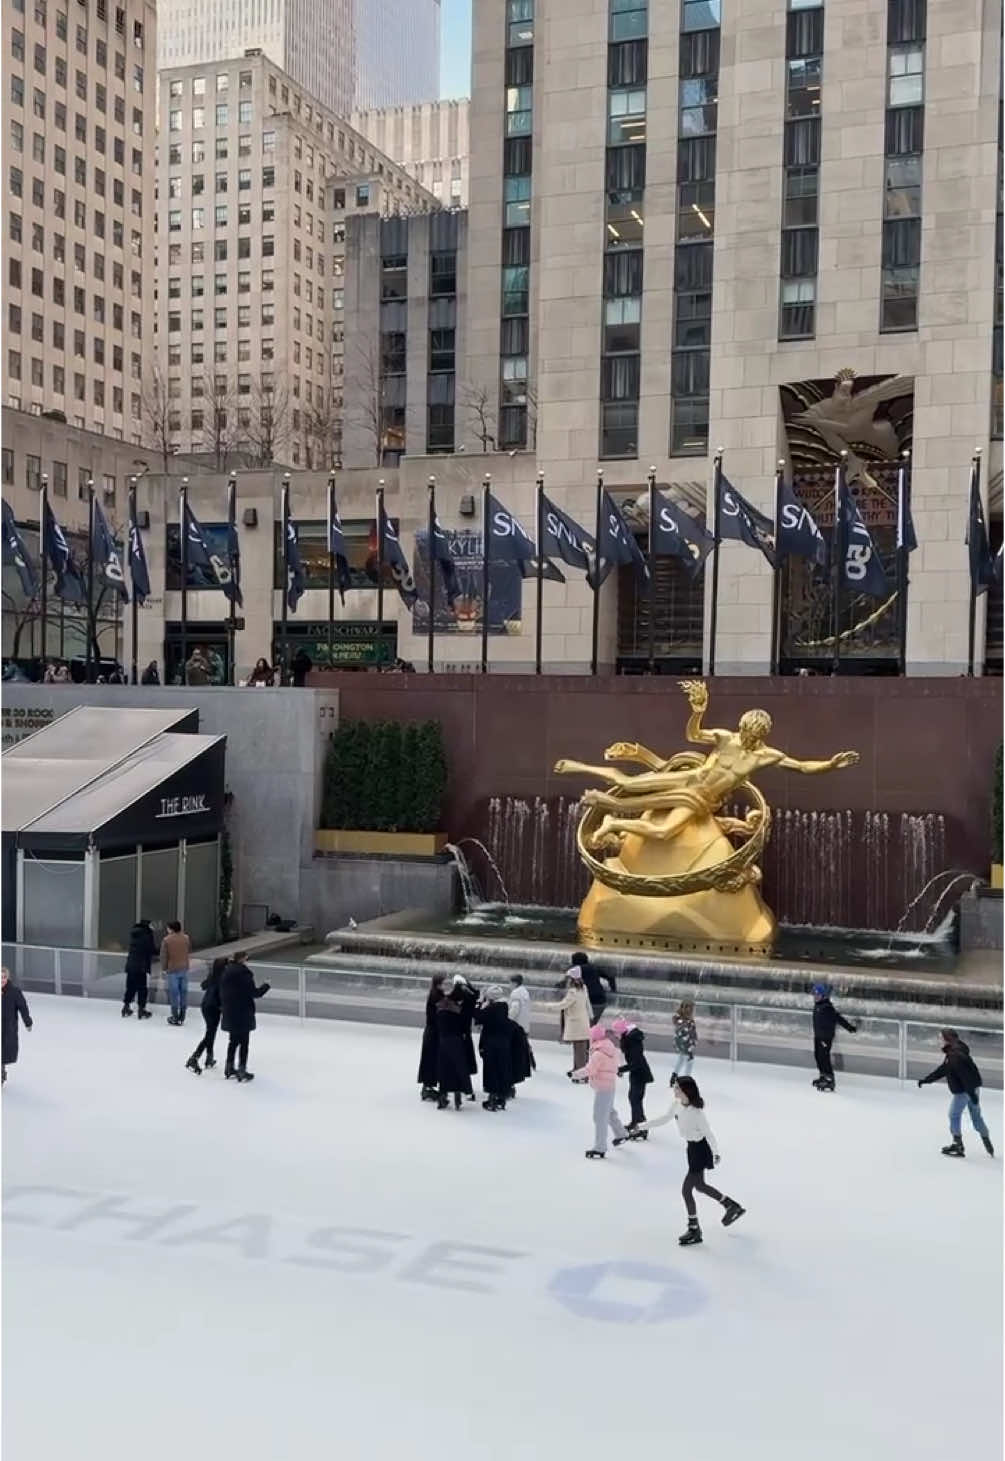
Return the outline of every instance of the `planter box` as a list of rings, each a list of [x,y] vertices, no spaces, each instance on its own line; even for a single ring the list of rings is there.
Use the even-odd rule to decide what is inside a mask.
[[[318,852],[394,856],[433,856],[442,852],[448,841],[448,836],[444,833],[425,834],[325,829],[318,829],[315,835],[315,847]]]
[[[1001,863],[992,863],[991,867],[990,888],[1000,891],[1003,887],[1003,873],[1005,869]]]

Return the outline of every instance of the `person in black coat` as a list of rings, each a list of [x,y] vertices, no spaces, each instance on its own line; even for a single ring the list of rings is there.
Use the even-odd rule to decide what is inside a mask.
[[[814,1054],[819,1074],[813,1085],[817,1090],[833,1092],[836,1088],[830,1051],[838,1025],[854,1034],[858,1029],[837,1012],[830,999],[831,985],[822,983],[813,985],[814,1005],[813,1016]]]
[[[246,1069],[250,1034],[256,1027],[255,1001],[266,994],[272,986],[268,983],[256,987],[252,972],[245,963],[244,953],[238,953],[225,965],[220,980],[221,1024],[229,1036],[225,1065],[225,1078],[235,1076],[240,1083],[254,1079],[253,1074]],[[238,1065],[235,1071],[235,1056]]]
[[[436,1017],[436,1009],[442,997],[445,974],[434,974],[432,978],[425,1006],[425,1020],[417,1079],[421,1087],[421,1100],[436,1100],[438,1079],[438,1031]]]
[[[471,1026],[461,1002],[455,997],[451,985],[451,992],[443,994],[436,1008],[438,1109],[446,1109],[449,1104],[449,1096],[453,1096],[455,1109],[460,1109],[463,1094],[474,1100],[466,1044],[465,1029]]]
[[[27,1030],[31,1030],[33,1026],[28,1005],[21,989],[11,980],[7,968],[2,968],[2,1011],[0,1011],[0,1043],[2,1043],[2,1082],[6,1082],[7,1066],[17,1062],[19,1050],[19,1035],[18,1020],[23,1021]]]
[[[474,1011],[478,1001],[478,990],[469,984],[463,975],[455,974],[451,980],[450,991],[450,998],[459,1005],[461,1012],[462,1033],[467,1069],[470,1076],[477,1076],[478,1069],[472,1032],[472,1026]],[[468,1095],[471,1100],[475,1099],[473,1091]]]
[[[612,1032],[618,1036],[624,1063],[619,1068],[618,1075],[629,1073],[629,1096],[631,1119],[627,1129],[631,1132],[645,1123],[644,1100],[645,1088],[654,1078],[644,1051],[644,1033],[636,1024],[624,1019],[616,1019],[612,1025]],[[647,1140],[647,1131],[640,1132],[640,1139]]]
[[[220,988],[223,972],[228,962],[225,957],[215,959],[206,978],[201,981],[201,987],[204,993],[200,1004],[205,1026],[204,1036],[186,1063],[185,1067],[200,1075],[199,1056],[205,1053],[205,1068],[209,1069],[215,1067],[214,1044],[221,1017],[221,999]]]
[[[479,1050],[482,1057],[482,1083],[486,1098],[482,1104],[487,1111],[505,1110],[507,1098],[513,1086],[512,1041],[511,1024],[506,993],[500,986],[494,985],[488,988],[474,1011],[473,1019],[481,1028]]]
[[[137,1001],[138,1019],[150,1018],[150,1014],[146,1007],[148,995],[148,980],[153,960],[157,952],[157,945],[148,919],[140,919],[130,930],[125,968],[126,983],[121,1017],[131,1016],[133,998]]]
[[[981,1073],[970,1055],[969,1047],[952,1028],[941,1031],[943,1042],[943,1060],[940,1065],[917,1083],[919,1087],[946,1079],[951,1095],[949,1113],[951,1144],[941,1149],[944,1156],[965,1157],[961,1125],[964,1108],[968,1110],[974,1128],[980,1137],[988,1155],[994,1157],[994,1148],[980,1108],[979,1097],[982,1080]]]
[[[609,987],[610,993],[616,993],[616,983],[613,977],[607,974],[601,975],[590,962],[586,953],[578,952],[572,956],[571,964],[580,968],[582,980],[591,1005],[592,1023],[595,1025],[600,1022],[608,1001],[608,992],[604,987],[605,982]]]

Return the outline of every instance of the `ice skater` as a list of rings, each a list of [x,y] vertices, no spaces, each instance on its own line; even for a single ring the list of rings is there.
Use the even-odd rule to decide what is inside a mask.
[[[604,1158],[606,1154],[608,1126],[614,1131],[613,1145],[618,1146],[628,1138],[628,1134],[615,1108],[615,1099],[618,1068],[618,1054],[603,1025],[596,1025],[589,1030],[590,1054],[584,1066],[572,1072],[571,1079],[575,1082],[588,1082],[594,1094],[594,1144],[584,1155],[589,1159]]]
[[[214,1044],[221,1018],[221,999],[220,988],[222,976],[228,962],[224,956],[213,961],[210,971],[201,982],[203,993],[201,1008],[205,1027],[203,1037],[186,1063],[186,1068],[200,1075],[199,1056],[205,1054],[205,1069],[215,1068]]]
[[[953,1157],[965,1157],[965,1152],[962,1137],[962,1116],[965,1109],[989,1156],[994,1156],[994,1148],[980,1108],[979,1098],[982,1081],[980,1071],[970,1055],[969,1048],[954,1029],[941,1030],[944,1060],[937,1068],[918,1081],[918,1088],[945,1078],[951,1094],[949,1110],[950,1145],[942,1148],[942,1154]]]
[[[452,1095],[455,1109],[461,1109],[463,1095],[473,1099],[470,1065],[465,1037],[466,1017],[464,1008],[456,993],[457,985],[453,980],[448,988],[444,989],[436,1008],[437,1044],[437,1105],[440,1110],[447,1109]]]
[[[268,982],[256,987],[252,971],[246,966],[244,953],[236,953],[222,971],[220,986],[222,1027],[229,1035],[225,1064],[225,1079],[235,1077],[240,1084],[254,1079],[253,1073],[247,1070],[250,1034],[256,1027],[255,1001],[265,995],[271,987]]]
[[[478,991],[462,974],[458,973],[453,976],[451,983],[452,998],[459,1005],[461,1012],[461,1031],[469,1076],[477,1077],[478,1069],[472,1033],[473,1014],[479,998]],[[473,1101],[475,1097],[472,1089],[468,1093],[469,1099]]]
[[[690,1076],[680,1076],[674,1086],[674,1102],[666,1115],[649,1122],[631,1134],[631,1139],[638,1139],[647,1131],[666,1124],[672,1119],[676,1122],[679,1133],[687,1145],[688,1171],[682,1186],[682,1195],[688,1217],[687,1231],[678,1239],[681,1246],[700,1244],[703,1240],[694,1195],[698,1191],[720,1203],[724,1210],[722,1225],[729,1226],[745,1214],[745,1209],[731,1197],[726,1196],[705,1181],[705,1172],[719,1163],[720,1157],[714,1137],[704,1112],[704,1104],[696,1082]]]
[[[629,1133],[645,1122],[644,1099],[646,1085],[653,1082],[653,1075],[644,1051],[645,1036],[643,1030],[633,1021],[620,1018],[613,1020],[612,1032],[618,1036],[624,1063],[619,1068],[618,1075],[629,1074],[629,1100],[631,1117],[628,1129]]]
[[[28,1005],[22,990],[11,980],[8,969],[2,968],[2,993],[0,993],[2,1028],[0,1035],[2,1050],[2,1083],[6,1082],[8,1066],[17,1062],[19,1051],[19,1018],[29,1031],[34,1027]]]
[[[482,1083],[485,1096],[482,1107],[491,1112],[505,1110],[506,1102],[513,1087],[512,1045],[511,1024],[506,993],[501,986],[492,985],[486,989],[473,1014],[474,1022],[480,1026],[479,1052],[482,1058]]]
[[[152,1017],[147,1009],[148,991],[148,982],[153,960],[157,952],[156,942],[148,919],[139,919],[130,931],[125,967],[126,980],[121,1017],[129,1017],[132,1013],[132,1001],[136,999],[138,1019],[146,1019]]]
[[[694,1017],[694,1003],[689,1000],[682,1000],[673,1018],[674,1046],[677,1057],[670,1083],[672,1087],[681,1075],[691,1076],[697,1042],[697,1032]]]
[[[191,942],[188,934],[182,931],[181,923],[176,920],[168,923],[166,933],[161,945],[160,954],[161,970],[165,977],[171,1011],[167,1022],[178,1027],[184,1023],[187,1007],[189,965],[191,953]]]
[[[813,985],[814,1006],[813,1014],[814,1054],[819,1074],[817,1079],[812,1083],[820,1092],[834,1092],[835,1082],[831,1053],[831,1048],[838,1025],[852,1033],[856,1033],[858,1028],[837,1012],[830,999],[832,986],[824,982]]]
[[[578,968],[590,1002],[591,1012],[591,1024],[596,1026],[601,1020],[608,1002],[608,990],[604,988],[605,982],[609,987],[610,993],[617,993],[614,977],[607,974],[601,975],[591,963],[587,955],[580,951],[573,955],[571,963],[574,968]]]
[[[591,1013],[590,1001],[583,982],[581,967],[574,964],[568,971],[566,992],[557,1007],[560,1019],[560,1041],[572,1044],[572,1067],[567,1074],[571,1076],[574,1070],[585,1066],[589,1052]]]
[[[425,1019],[417,1079],[421,1087],[420,1096],[423,1101],[437,1100],[438,1069],[437,1058],[438,1035],[436,1019],[436,1009],[442,997],[445,975],[440,973],[432,975],[425,1008]]]

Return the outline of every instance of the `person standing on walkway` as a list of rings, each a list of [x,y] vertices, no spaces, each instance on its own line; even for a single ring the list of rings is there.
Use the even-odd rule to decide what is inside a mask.
[[[136,998],[138,1019],[145,1019],[151,1016],[146,1007],[148,996],[148,982],[153,960],[157,952],[155,939],[148,919],[140,919],[130,930],[125,968],[126,984],[121,1015],[128,1018],[132,1013],[132,1000]]]
[[[2,1084],[7,1080],[7,1066],[17,1062],[19,1051],[19,1018],[29,1031],[34,1027],[27,1002],[22,991],[11,979],[7,968],[2,968],[2,987],[0,1017],[0,1042],[2,1046]]]
[[[601,975],[591,963],[586,953],[578,952],[572,956],[572,966],[579,968],[585,989],[589,998],[591,1009],[591,1024],[595,1025],[600,1022],[608,1002],[608,990],[604,988],[605,982],[611,993],[616,993],[616,984],[613,977],[607,974]]]
[[[942,1154],[953,1157],[965,1157],[965,1152],[962,1137],[962,1114],[967,1109],[974,1128],[980,1137],[987,1154],[994,1157],[994,1148],[980,1108],[979,1098],[982,1081],[980,1071],[970,1055],[969,1047],[952,1028],[941,1031],[944,1061],[926,1076],[918,1080],[918,1088],[945,1078],[951,1094],[949,1113],[951,1144],[942,1148]]]
[[[252,972],[245,962],[244,953],[235,953],[232,959],[225,967],[220,978],[221,1024],[229,1036],[225,1065],[225,1079],[235,1076],[240,1084],[255,1078],[247,1069],[250,1034],[256,1027],[255,1001],[265,995],[271,987],[268,982],[256,987]]]
[[[693,1193],[698,1191],[721,1204],[724,1210],[722,1225],[729,1226],[745,1213],[745,1209],[735,1200],[705,1182],[705,1172],[719,1163],[720,1157],[714,1137],[704,1112],[704,1104],[696,1082],[689,1076],[680,1076],[674,1086],[674,1102],[666,1115],[651,1121],[632,1133],[631,1139],[637,1139],[645,1132],[674,1121],[681,1136],[687,1144],[688,1170],[682,1186],[682,1195],[688,1217],[687,1231],[678,1239],[681,1246],[700,1244],[703,1240]]]
[[[588,1081],[594,1094],[594,1144],[584,1154],[589,1159],[603,1159],[606,1154],[608,1126],[614,1131],[613,1145],[618,1146],[628,1138],[628,1134],[615,1108],[615,1099],[618,1069],[618,1054],[603,1025],[596,1025],[589,1030],[590,1054],[583,1068],[574,1070],[570,1078],[575,1082]]]
[[[443,995],[445,975],[437,972],[432,977],[425,1008],[425,1019],[417,1079],[421,1088],[420,1094],[423,1101],[437,1100],[438,1072],[438,1036],[436,1009]]]
[[[182,931],[181,923],[175,920],[168,924],[168,930],[161,944],[160,955],[161,969],[166,981],[171,1013],[167,1022],[178,1027],[184,1023],[187,1006],[188,978],[191,950],[190,937]]]
[[[572,1075],[573,1070],[585,1066],[589,1052],[591,1007],[588,995],[584,986],[581,967],[574,964],[567,972],[567,990],[557,1007],[560,1019],[560,1041],[572,1044],[573,1067],[567,1074]]]
[[[697,1041],[697,1032],[694,1017],[694,1003],[689,1000],[682,1000],[673,1018],[674,1046],[677,1057],[670,1083],[672,1087],[680,1076],[692,1074]]]
[[[838,1025],[854,1034],[858,1027],[852,1024],[837,1012],[830,999],[832,987],[824,982],[813,985],[814,1006],[813,1015],[814,1054],[819,1073],[818,1078],[813,1083],[814,1087],[823,1092],[834,1092],[835,1082],[831,1053],[831,1048]]]
[[[619,1076],[627,1072],[629,1077],[629,1098],[631,1117],[628,1129],[630,1133],[645,1122],[644,1102],[645,1086],[653,1081],[653,1075],[644,1051],[645,1036],[641,1028],[632,1021],[621,1018],[613,1021],[612,1030],[619,1038],[623,1061],[618,1071]]]
[[[220,985],[223,972],[228,962],[225,957],[215,959],[207,976],[201,983],[204,994],[200,1005],[206,1032],[187,1062],[185,1067],[200,1075],[199,1056],[205,1054],[205,1068],[210,1069],[215,1066],[214,1045],[221,1018],[221,1006]]]

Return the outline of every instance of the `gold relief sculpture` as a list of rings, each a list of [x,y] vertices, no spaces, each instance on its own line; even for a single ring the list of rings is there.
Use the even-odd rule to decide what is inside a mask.
[[[580,937],[588,944],[769,953],[774,940],[776,921],[760,896],[760,857],[769,835],[771,814],[762,793],[749,778],[771,766],[816,775],[858,763],[856,751],[841,752],[823,761],[800,761],[765,743],[773,722],[763,709],[744,712],[736,731],[703,728],[702,720],[708,705],[708,687],[701,681],[680,681],[692,709],[685,733],[690,743],[713,748],[706,753],[681,752],[664,759],[639,744],[617,742],[604,751],[605,762],[635,763],[648,769],[633,773],[566,760],[556,762],[555,772],[596,777],[607,784],[608,790],[590,789],[584,795],[585,810],[577,834],[580,857],[595,879],[578,915]],[[723,807],[738,796],[751,803],[742,818],[724,814]]]

